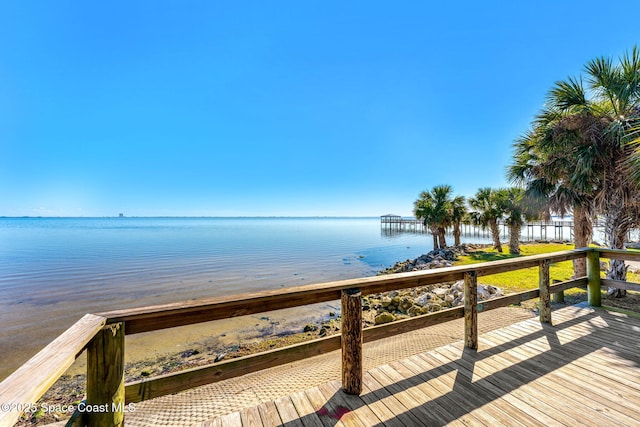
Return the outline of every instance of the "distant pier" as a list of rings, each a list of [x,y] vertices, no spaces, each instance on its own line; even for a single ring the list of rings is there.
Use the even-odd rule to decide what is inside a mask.
[[[521,238],[528,241],[541,239],[544,240],[564,240],[573,241],[573,221],[568,220],[556,221],[534,221],[523,224]],[[403,217],[399,215],[388,214],[380,217],[382,231],[387,235],[395,235],[404,232],[427,233],[431,230],[425,227],[422,221],[414,217]],[[485,229],[471,224],[461,224],[461,233],[463,236],[480,237],[491,237],[489,229]],[[508,237],[508,226],[503,222],[499,222],[502,237]]]

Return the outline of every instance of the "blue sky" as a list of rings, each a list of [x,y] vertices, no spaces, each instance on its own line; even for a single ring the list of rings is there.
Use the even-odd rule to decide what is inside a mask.
[[[623,18],[640,15],[640,3],[624,2],[624,17],[614,2],[576,1],[496,2],[431,2],[191,1],[29,2],[5,1],[0,4],[0,215],[85,216],[135,215],[288,216],[375,216],[388,213],[411,215],[412,204],[421,190],[443,183],[452,185],[456,193],[470,196],[481,186],[503,187],[513,140],[525,131],[554,81],[579,73],[586,61],[601,55],[617,57],[638,42],[637,26]]]

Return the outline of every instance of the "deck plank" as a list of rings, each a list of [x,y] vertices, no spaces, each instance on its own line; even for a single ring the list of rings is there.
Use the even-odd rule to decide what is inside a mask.
[[[312,407],[322,423],[326,427],[339,426],[343,427],[345,424],[343,419],[336,419],[330,415],[337,413],[337,408],[330,401],[329,403],[318,387],[314,387],[305,391],[305,394]]]
[[[304,427],[304,425],[300,418],[296,409],[290,397],[286,396],[276,399],[274,402],[280,416],[282,423],[292,427]]]
[[[359,396],[349,395],[342,391],[340,381],[332,381],[334,382],[324,384],[319,387],[321,391],[327,399],[332,399],[339,408],[343,408],[358,419],[361,424],[368,425],[380,425],[382,421],[366,404]]]
[[[258,407],[254,406],[255,407],[246,408],[240,411],[241,422],[243,427],[262,427],[263,425],[259,411]]]
[[[323,424],[316,412],[313,406],[304,392],[297,392],[290,396],[293,403],[303,423],[306,427],[323,427]]]
[[[264,427],[274,427],[282,425],[283,423],[280,417],[275,403],[273,401],[269,402],[265,402],[257,407]]]
[[[381,403],[388,409],[390,413],[394,415],[393,421],[398,422],[405,426],[409,425],[420,426],[426,424],[408,408],[403,405],[392,392],[388,390],[373,377],[369,372],[365,372],[363,376],[363,384],[365,392],[362,399],[370,405],[376,402]]]
[[[417,412],[422,420],[428,425],[444,425],[450,423],[453,425],[477,425],[482,424],[476,418],[466,415],[452,421],[448,408],[437,403],[431,403],[440,397],[441,393],[430,385],[424,384],[413,375],[403,376],[401,372],[389,365],[385,365],[378,368],[376,372],[371,371],[375,378],[380,381],[409,409]]]

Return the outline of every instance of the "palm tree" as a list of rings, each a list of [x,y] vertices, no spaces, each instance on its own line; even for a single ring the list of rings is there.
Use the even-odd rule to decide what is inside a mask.
[[[466,201],[464,196],[457,196],[451,200],[450,207],[450,214],[451,222],[453,226],[454,244],[456,246],[460,246],[461,242],[460,240],[461,232],[461,223],[465,218],[467,214]]]
[[[552,211],[563,216],[573,212],[574,224],[574,241],[576,247],[587,247],[591,243],[595,213],[594,204],[594,189],[598,184],[599,169],[595,156],[588,160],[583,156],[582,168],[576,168],[575,159],[591,147],[596,146],[598,132],[593,132],[597,127],[596,123],[588,124],[582,115],[582,127],[575,127],[578,116],[562,113],[556,108],[548,107],[536,117],[533,130],[528,131],[514,143],[514,162],[508,167],[508,178],[517,185],[526,187],[524,202],[527,207],[527,216],[537,216],[548,220]],[[586,276],[586,264],[585,259],[574,260],[575,277]]]
[[[434,187],[429,191],[425,190],[420,194],[420,198],[414,202],[414,215],[418,218],[423,220],[423,224],[430,229],[434,240],[434,249],[443,248],[447,247],[446,240],[446,229],[455,224],[456,217],[453,214],[453,202],[459,198],[451,199],[452,189],[450,185],[439,185]]]
[[[469,199],[469,204],[472,210],[469,214],[471,219],[475,224],[484,228],[489,227],[491,232],[494,243],[494,247],[498,252],[502,252],[502,248],[500,240],[500,234],[497,220],[501,219],[504,212],[502,200],[498,192],[490,188],[486,187],[478,190],[475,197]]]
[[[535,193],[535,188],[544,189],[559,202],[564,199],[565,207],[572,205],[576,226],[585,229],[589,227],[594,210],[602,215],[605,221],[605,240],[608,247],[623,249],[629,229],[637,223],[640,200],[638,183],[640,176],[640,152],[630,142],[633,138],[634,125],[638,124],[640,107],[640,54],[635,46],[631,53],[625,54],[615,66],[610,58],[598,58],[586,63],[586,86],[582,78],[570,78],[556,83],[548,95],[546,109],[538,117],[529,138],[531,143],[529,163],[525,160],[524,145],[516,149],[516,167],[526,169],[529,176],[521,170],[512,170],[514,175],[525,179],[529,193]],[[624,261],[612,260],[606,277],[621,280],[627,279]],[[617,290],[617,297],[624,293]],[[579,235],[576,231],[576,247]]]

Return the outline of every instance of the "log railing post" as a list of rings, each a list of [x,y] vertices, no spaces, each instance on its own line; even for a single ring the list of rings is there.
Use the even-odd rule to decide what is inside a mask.
[[[544,323],[551,323],[552,321],[551,315],[550,292],[549,286],[550,282],[549,268],[550,264],[550,260],[546,259],[539,262],[539,288],[540,292],[539,301],[539,307],[540,321]]]
[[[87,394],[84,414],[86,424],[91,427],[95,426],[106,427],[121,427],[124,422],[124,335],[124,323],[117,323],[107,326],[98,332],[87,348]]]
[[[589,305],[598,307],[601,306],[601,285],[599,252],[596,250],[592,250],[587,255],[587,261],[588,293],[588,301]]]
[[[477,275],[476,271],[469,271],[464,274],[464,307],[465,329],[465,347],[477,350],[478,346],[478,331],[477,316],[478,312],[477,301]]]
[[[360,289],[355,288],[343,290],[341,295],[342,317],[342,334],[341,338],[342,356],[342,388],[345,393],[353,395],[359,395],[362,390],[363,367],[362,360],[362,306],[361,293]]]

